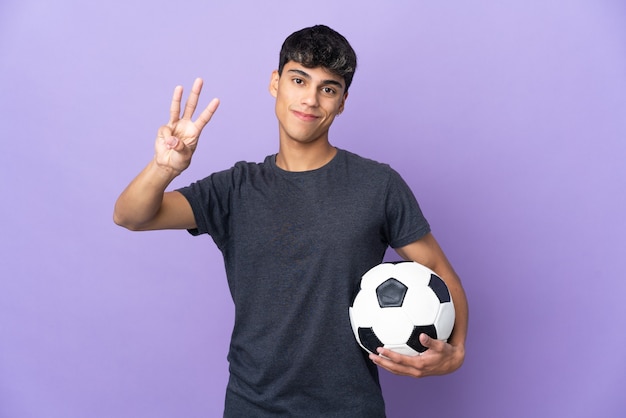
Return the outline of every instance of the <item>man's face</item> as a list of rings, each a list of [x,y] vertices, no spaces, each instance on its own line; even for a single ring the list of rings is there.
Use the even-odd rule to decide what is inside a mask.
[[[275,111],[279,122],[280,140],[295,141],[302,144],[311,143],[320,139],[328,140],[328,131],[335,117],[343,110],[347,94],[345,90],[345,82],[342,77],[331,73],[321,67],[307,68],[298,63],[290,61],[283,68],[282,76],[276,70],[272,74],[269,91],[276,99]]]

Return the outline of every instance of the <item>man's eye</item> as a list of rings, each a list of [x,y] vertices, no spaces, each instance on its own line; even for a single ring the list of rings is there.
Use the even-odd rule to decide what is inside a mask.
[[[324,93],[327,94],[332,95],[336,93],[336,91],[332,88],[328,87],[324,87],[323,90]]]
[[[303,84],[304,81],[302,79],[298,78],[294,78],[293,81],[296,84]]]

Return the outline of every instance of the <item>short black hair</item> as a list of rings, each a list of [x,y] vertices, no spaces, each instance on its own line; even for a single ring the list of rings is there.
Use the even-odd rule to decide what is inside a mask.
[[[316,25],[295,32],[285,39],[280,52],[278,72],[281,76],[284,66],[290,61],[294,61],[308,68],[322,67],[330,72],[344,78],[345,84],[345,91],[347,91],[352,82],[353,77],[356,70],[357,62],[356,53],[344,36],[325,25]]]

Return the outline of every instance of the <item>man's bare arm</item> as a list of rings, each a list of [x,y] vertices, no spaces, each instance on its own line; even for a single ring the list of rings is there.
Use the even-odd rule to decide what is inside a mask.
[[[180,117],[183,88],[179,86],[175,88],[170,108],[170,118],[168,123],[160,128],[155,143],[155,155],[153,159],[128,186],[119,197],[115,205],[113,218],[115,223],[132,230],[195,228],[195,220],[190,206],[186,199],[178,192],[165,192],[171,181],[189,166],[202,130],[210,120],[219,105],[219,99],[213,99],[194,122],[191,118],[195,111],[202,86],[202,80],[197,78]]]

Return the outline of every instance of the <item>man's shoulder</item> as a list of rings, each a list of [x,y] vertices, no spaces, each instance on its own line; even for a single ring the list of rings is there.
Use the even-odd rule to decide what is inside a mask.
[[[365,157],[350,151],[344,150],[338,150],[343,156],[345,163],[350,169],[363,170],[371,174],[377,174],[387,176],[396,173],[389,164]]]
[[[269,155],[261,162],[254,162],[242,160],[235,163],[229,168],[213,173],[213,176],[225,176],[246,177],[250,175],[255,175],[266,172],[271,170],[271,162],[275,155]]]

